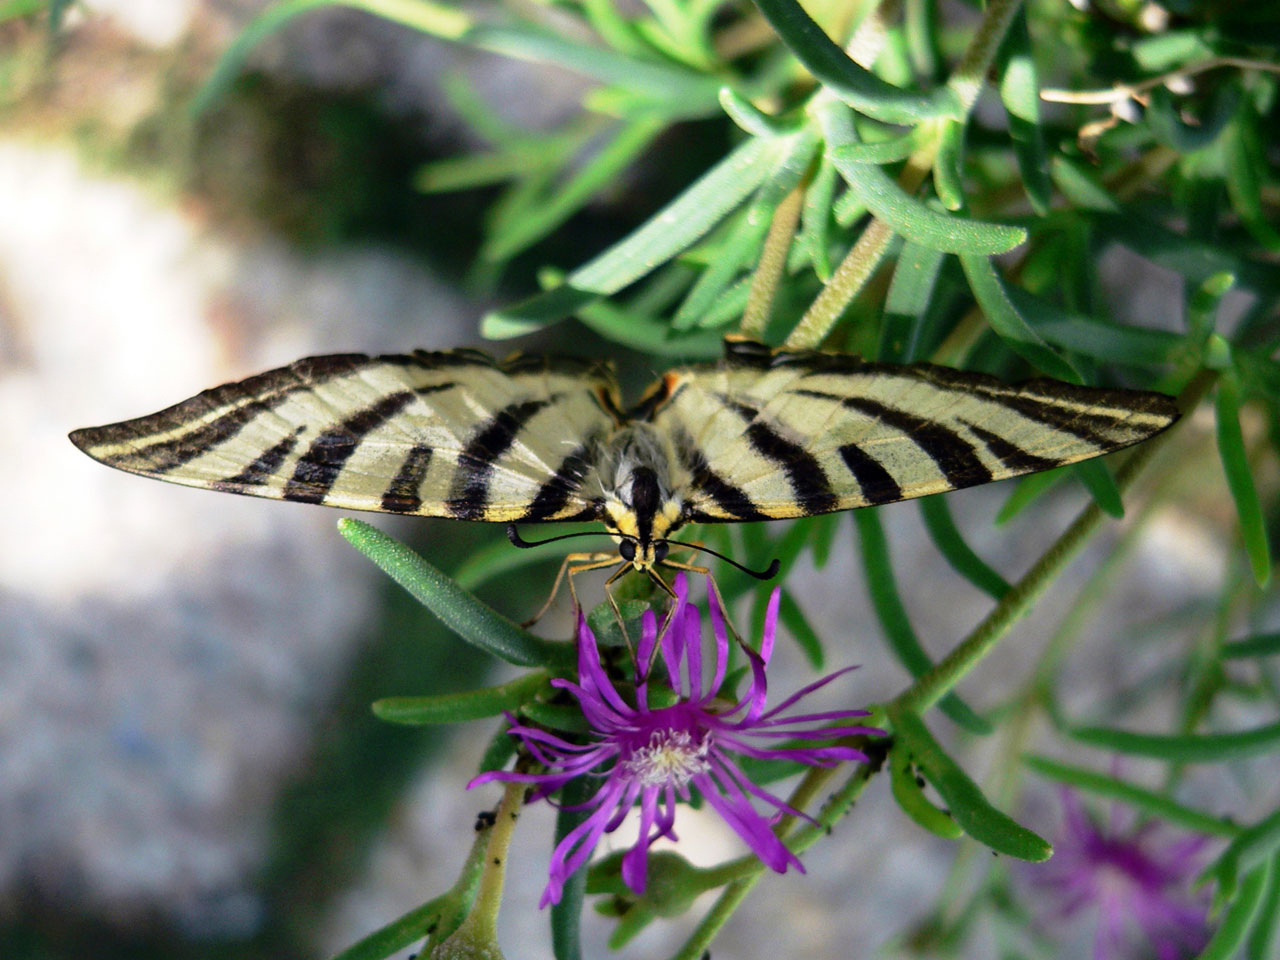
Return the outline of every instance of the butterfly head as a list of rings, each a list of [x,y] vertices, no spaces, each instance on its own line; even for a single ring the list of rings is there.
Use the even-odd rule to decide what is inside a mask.
[[[646,465],[638,465],[620,476],[620,482],[606,497],[602,519],[618,542],[620,556],[636,570],[645,572],[664,560],[668,552],[667,536],[683,524],[683,502],[662,486],[655,469]]]

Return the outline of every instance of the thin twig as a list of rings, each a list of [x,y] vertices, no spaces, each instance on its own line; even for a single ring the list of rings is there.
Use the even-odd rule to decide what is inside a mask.
[[[1259,70],[1280,74],[1280,64],[1235,57],[1216,57],[1201,62],[1172,70],[1153,78],[1130,84],[1121,83],[1107,89],[1089,90],[1075,90],[1051,88],[1041,89],[1040,96],[1044,101],[1088,105],[1105,105],[1136,98],[1144,92],[1177,79],[1190,77],[1210,70],[1228,67]]]

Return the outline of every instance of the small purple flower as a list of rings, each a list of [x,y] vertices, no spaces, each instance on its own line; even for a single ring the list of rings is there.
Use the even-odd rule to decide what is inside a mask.
[[[537,784],[532,800],[548,797],[577,776],[594,776],[604,782],[584,807],[590,815],[555,847],[540,907],[559,902],[567,878],[586,863],[603,835],[617,829],[638,800],[640,816],[639,839],[622,860],[622,880],[639,895],[645,891],[647,848],[660,837],[673,839],[677,800],[688,801],[694,788],[766,865],[781,874],[791,864],[803,872],[801,861],[772,832],[771,821],[754,808],[752,796],[781,813],[804,816],[780,798],[751,782],[736,764],[732,755],[797,761],[812,766],[833,766],[841,762],[868,759],[858,750],[846,745],[772,746],[770,741],[827,741],[854,734],[883,734],[881,730],[845,723],[868,712],[848,709],[783,717],[779,714],[853,667],[833,673],[802,689],[767,712],[765,668],[774,646],[780,591],[775,589],[768,605],[760,653],[744,647],[753,676],[748,691],[736,704],[719,699],[730,650],[724,617],[716,601],[708,604],[717,651],[710,683],[703,685],[702,616],[688,598],[685,575],[675,578],[676,606],[659,648],[665,672],[647,670],[658,638],[657,622],[652,612],[645,613],[636,658],[635,703],[627,702],[602,667],[596,639],[580,615],[578,631],[578,683],[555,678],[552,683],[575,696],[592,731],[587,743],[574,743],[545,730],[516,723],[508,729],[547,770],[540,774],[498,771],[478,775],[468,786],[496,780]],[[654,701],[671,705],[650,708],[650,685],[667,687],[665,700],[656,688]]]
[[[1135,829],[1123,829],[1115,813],[1107,830],[1099,826],[1083,808],[1073,790],[1062,789],[1064,823],[1052,859],[1030,876],[1033,884],[1059,899],[1052,916],[1065,920],[1096,904],[1098,916],[1094,947],[1094,960],[1153,955],[1160,960],[1176,960],[1196,955],[1208,943],[1208,895],[1192,890],[1192,882],[1199,868],[1198,855],[1210,839],[1196,834],[1179,840],[1162,839],[1163,825],[1153,820]],[[1151,947],[1138,949],[1138,932],[1148,940]]]

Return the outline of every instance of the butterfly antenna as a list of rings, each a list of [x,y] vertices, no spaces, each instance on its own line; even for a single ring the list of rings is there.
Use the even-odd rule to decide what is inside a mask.
[[[531,548],[564,540],[575,538],[593,536],[608,536],[605,532],[593,531],[582,531],[558,535],[537,541],[527,541],[520,534],[515,523],[507,523],[507,539],[517,548]]]
[[[759,580],[766,581],[776,576],[780,568],[780,561],[775,557],[764,571],[753,570],[725,555],[705,546],[666,539],[657,541],[709,554],[728,563],[735,568]]]

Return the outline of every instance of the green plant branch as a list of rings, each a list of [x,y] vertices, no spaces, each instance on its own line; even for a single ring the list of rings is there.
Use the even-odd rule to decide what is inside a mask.
[[[985,78],[1014,17],[1022,5],[1022,0],[990,0],[983,14],[983,18],[960,60],[946,83],[958,97],[966,115],[971,111],[985,82]]]
[[[880,219],[873,217],[857,241],[783,344],[788,349],[814,348],[823,341],[848,306],[864,287],[888,251],[895,232]],[[958,96],[967,116],[978,96],[987,71],[1022,0],[992,0],[984,14],[983,19],[947,83]],[[933,168],[945,125],[932,121],[923,121],[931,135],[922,137],[922,142],[907,160],[898,177],[898,185],[909,194],[915,194]],[[872,61],[879,48],[868,50],[860,28],[846,49],[861,61],[869,57]],[[810,110],[820,107],[824,98],[834,99],[834,95],[823,89],[815,95]]]
[[[888,749],[887,741],[852,738],[868,754],[869,762],[855,764],[852,772],[844,784],[827,802],[811,823],[786,838],[787,847],[797,854],[803,853],[820,838],[829,834],[834,826],[849,810],[878,771],[882,768]],[[698,960],[708,949],[713,939],[762,877],[766,868],[763,862],[752,855],[718,869],[741,869],[742,875],[727,886],[691,935],[673,956],[671,960]],[[824,779],[816,776],[806,789],[816,792],[822,782],[836,774],[834,769],[813,772],[827,775]]]
[[[507,783],[498,807],[485,851],[484,862],[474,905],[458,928],[432,951],[431,955],[446,960],[458,960],[463,957],[473,960],[501,960],[502,955],[496,944],[497,929],[496,922],[502,899],[508,853],[526,786],[520,783]]]
[[[1032,604],[1078,553],[1106,516],[1096,504],[1091,502],[979,625],[942,660],[895,699],[894,708],[920,713],[932,706],[949,691],[979,662],[989,654],[1017,620],[1030,609]],[[1155,452],[1177,432],[1175,428],[1141,445],[1117,473],[1116,484],[1122,492],[1128,489]],[[1179,397],[1179,405],[1185,416],[1195,407],[1216,379],[1216,372],[1205,370],[1195,377]]]
[[[806,180],[791,190],[775,210],[764,244],[757,268],[753,275],[740,330],[745,335],[757,340],[761,339],[768,321],[773,302],[785,269],[787,258],[802,212],[807,184]]]

